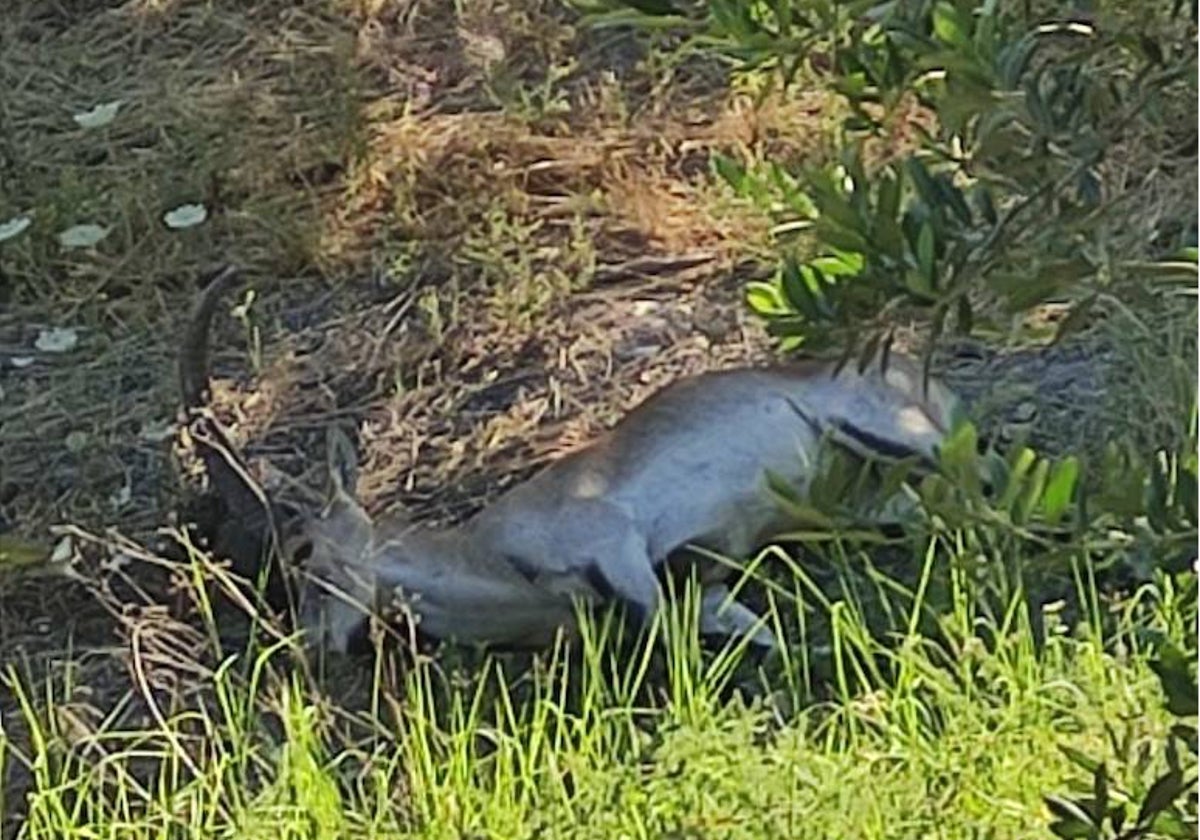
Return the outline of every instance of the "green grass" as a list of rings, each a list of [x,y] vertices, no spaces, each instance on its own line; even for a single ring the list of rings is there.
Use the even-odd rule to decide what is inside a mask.
[[[686,596],[651,645],[617,639],[612,622],[589,623],[582,641],[526,663],[492,657],[471,670],[451,670],[427,658],[400,672],[388,655],[378,656],[369,696],[356,712],[313,689],[286,642],[219,660],[206,685],[187,692],[155,690],[146,726],[124,731],[99,720],[85,725],[76,706],[41,695],[10,670],[9,686],[19,693],[30,753],[0,739],[5,770],[31,773],[24,838],[293,837],[658,837],[1015,838],[1041,835],[1047,822],[1042,795],[1067,790],[1081,774],[1061,748],[1070,747],[1109,763],[1112,789],[1136,796],[1164,769],[1160,746],[1171,723],[1143,640],[1154,632],[1183,640],[1195,610],[1168,587],[1145,586],[1131,608],[1109,614],[1100,608],[1076,629],[1059,625],[1051,612],[1045,646],[1035,650],[1024,599],[1013,600],[997,623],[977,615],[966,581],[955,577],[950,598],[960,607],[937,614],[934,634],[913,630],[934,608],[920,599],[893,599],[895,634],[872,633],[846,600],[832,602],[823,646],[809,623],[791,628],[792,654],[755,670],[734,649],[706,653],[699,648]],[[797,651],[828,659],[832,688],[821,701],[814,698]],[[940,576],[944,560],[931,552],[927,575]]]
[[[197,583],[214,578],[210,559],[170,565],[146,545],[114,534],[150,535],[179,505],[161,436],[175,411],[174,344],[200,269],[229,258],[246,266],[259,297],[241,327],[246,353],[221,352],[221,371],[248,367],[261,381],[240,391],[253,427],[251,397],[265,391],[268,419],[246,433],[269,451],[299,447],[333,407],[371,425],[373,500],[426,503],[422,515],[527,469],[549,448],[515,449],[557,435],[579,406],[612,417],[633,386],[688,367],[667,347],[650,361],[612,368],[614,336],[657,278],[637,261],[714,254],[705,282],[747,259],[774,255],[770,217],[748,209],[706,170],[714,151],[788,163],[829,158],[839,112],[821,92],[769,93],[758,74],[730,82],[715,68],[657,48],[626,56],[613,36],[586,32],[556,0],[308,0],[47,4],[18,0],[0,20],[0,101],[1,221],[29,213],[30,231],[1,245],[0,342],[0,495],[15,532],[41,541],[48,523],[75,522],[108,535],[82,544],[105,584],[143,586],[165,564],[179,585],[160,598],[89,591],[72,601],[59,581],[4,592],[1,604],[0,832],[32,838],[639,837],[1021,838],[1047,836],[1046,794],[1086,791],[1092,782],[1063,748],[1106,761],[1113,789],[1136,805],[1165,767],[1164,739],[1172,723],[1151,663],[1156,638],[1195,650],[1195,596],[1165,576],[1098,588],[1090,572],[1127,561],[1115,535],[1103,552],[1070,551],[1066,569],[1039,569],[1026,544],[1001,531],[948,532],[884,574],[852,546],[806,549],[776,598],[787,654],[759,664],[734,651],[701,650],[684,606],[652,647],[592,624],[582,644],[529,658],[455,655],[409,661],[389,643],[367,660],[310,662],[265,632],[239,649],[217,641],[225,621]],[[1195,300],[1155,293],[1125,300],[1125,282],[1103,326],[1120,359],[1105,401],[1105,426],[1144,452],[1185,447],[1195,398]],[[1124,230],[1131,253],[1155,220],[1195,208],[1189,170],[1147,165],[1140,140],[1123,160],[1131,184],[1149,178]],[[503,403],[462,408],[492,373],[507,379],[566,357],[596,362]],[[80,354],[6,368],[45,325],[81,328]],[[271,405],[271,389],[289,386],[274,364],[298,337],[315,360],[295,405]],[[55,234],[84,220],[113,226],[97,249],[61,250]],[[196,200],[215,211],[203,227],[174,233],[160,222],[166,209]],[[115,98],[127,102],[110,127],[83,131],[69,116]],[[329,289],[333,303],[304,327],[284,326],[284,316]],[[602,301],[573,320],[562,315],[584,288]],[[697,323],[737,313],[701,299]],[[706,366],[744,358],[706,345]],[[65,453],[66,436],[86,430],[86,449]],[[550,348],[522,361],[529,338]]]

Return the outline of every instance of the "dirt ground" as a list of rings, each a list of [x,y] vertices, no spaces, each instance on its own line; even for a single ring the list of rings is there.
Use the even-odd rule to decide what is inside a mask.
[[[145,714],[133,651],[157,663],[163,686],[194,679],[187,650],[197,638],[140,588],[156,573],[154,554],[197,486],[173,458],[177,340],[201,274],[226,260],[244,266],[248,290],[223,307],[214,330],[215,407],[248,454],[319,488],[323,433],[330,422],[353,424],[362,450],[361,495],[374,512],[402,505],[424,520],[458,521],[568,448],[581,444],[655,389],[683,374],[769,359],[771,345],[743,302],[743,284],[767,266],[767,222],[727,200],[709,176],[708,155],[718,149],[795,161],[824,156],[833,106],[816,97],[751,97],[703,62],[671,67],[624,36],[585,34],[550,0],[462,3],[457,13],[441,2],[38,2],[20,0],[4,17],[0,89],[15,92],[0,110],[0,220],[32,210],[35,224],[23,240],[0,244],[0,506],[3,534],[49,547],[68,533],[100,589],[55,577],[12,576],[0,589],[0,659],[16,676],[73,704],[85,726]],[[1003,436],[1023,426],[1045,445],[1095,434],[1110,375],[1103,346],[1091,339],[1043,351],[967,342],[944,351],[937,366],[983,413],[984,426]],[[108,238],[92,249],[62,251],[53,232],[91,218],[112,227]],[[211,218],[192,231],[167,230],[161,213],[192,200],[205,202]],[[117,99],[125,104],[110,127],[81,132],[70,113]],[[41,352],[33,345],[46,327],[74,328],[79,344],[68,352]],[[0,688],[0,710],[8,720],[18,698]]]
[[[167,687],[197,681],[196,630],[160,561],[200,485],[173,457],[178,338],[201,275],[226,260],[241,265],[255,297],[228,300],[214,327],[215,407],[248,454],[319,488],[325,426],[353,423],[362,449],[361,495],[374,511],[402,503],[422,519],[459,520],[566,448],[584,441],[653,389],[681,374],[765,357],[765,341],[742,307],[739,288],[765,225],[734,208],[722,208],[706,174],[709,149],[747,144],[810,155],[816,127],[800,130],[816,105],[800,101],[752,111],[709,67],[680,71],[637,67],[646,56],[625,38],[596,44],[570,26],[557,4],[530,0],[506,6],[476,3],[454,12],[434,3],[22,3],[4,18],[0,84],[14,92],[4,107],[2,217],[31,212],[35,225],[0,254],[0,500],[5,538],[49,550],[68,530],[86,583],[9,571],[0,593],[0,657],[19,679],[79,708],[81,721],[135,724],[146,712],[137,658]],[[93,218],[113,229],[104,243],[82,252],[58,248],[54,230]],[[194,231],[171,231],[160,222],[165,209],[199,200],[211,217]],[[123,102],[118,118],[102,130],[80,132],[69,115],[111,100]],[[51,326],[73,329],[79,344],[66,353],[39,352],[36,337]],[[0,708],[10,722],[19,700],[8,683]]]

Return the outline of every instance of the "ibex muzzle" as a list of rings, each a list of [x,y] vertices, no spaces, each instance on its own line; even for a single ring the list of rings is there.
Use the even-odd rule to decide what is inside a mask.
[[[424,633],[439,638],[509,647],[538,647],[575,628],[577,602],[596,605],[618,599],[646,619],[661,605],[660,575],[681,550],[694,545],[740,561],[788,523],[765,484],[768,469],[802,492],[807,488],[820,447],[828,437],[861,453],[936,462],[939,448],[958,411],[958,399],[936,379],[927,379],[917,361],[894,354],[863,369],[817,361],[712,372],[678,381],[647,399],[599,440],[558,460],[457,528],[435,529],[412,524],[401,516],[371,518],[355,499],[353,446],[337,433],[330,438],[332,497],[320,514],[291,512],[284,545],[292,558],[303,557],[309,581],[301,598],[300,620],[311,641],[343,651],[369,612],[400,601]],[[774,637],[754,613],[728,596],[728,566],[702,562],[701,631],[709,634],[748,635],[755,644],[773,646]],[[194,413],[204,393],[207,305],[230,279],[223,275],[203,294],[183,365],[185,398]],[[222,438],[223,452],[207,458],[216,488],[238,504],[248,503]]]

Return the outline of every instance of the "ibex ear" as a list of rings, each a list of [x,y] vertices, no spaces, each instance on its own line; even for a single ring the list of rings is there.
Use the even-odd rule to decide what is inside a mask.
[[[342,428],[335,426],[329,426],[327,432],[326,443],[327,468],[333,496],[355,498],[358,474],[358,463],[356,451],[353,443]]]
[[[326,437],[326,454],[328,485],[319,520],[321,525],[316,529],[326,543],[325,560],[338,560],[353,559],[366,550],[370,543],[373,525],[372,519],[356,498],[357,460],[353,443],[344,431],[335,427],[329,427]],[[318,560],[313,563],[314,568],[320,567],[323,561]]]

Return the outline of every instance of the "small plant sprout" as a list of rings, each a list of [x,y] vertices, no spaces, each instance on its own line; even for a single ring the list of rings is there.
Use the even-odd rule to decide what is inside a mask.
[[[262,359],[261,333],[252,309],[257,298],[255,289],[248,289],[240,304],[235,306],[232,312],[233,317],[241,323],[245,332],[250,350],[252,368],[256,371],[262,370]]]

